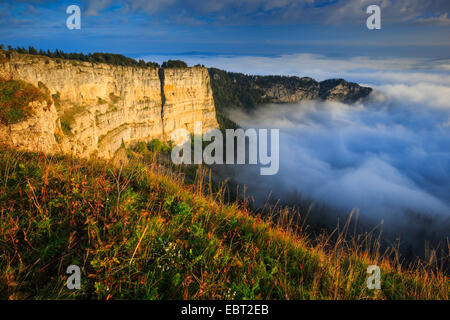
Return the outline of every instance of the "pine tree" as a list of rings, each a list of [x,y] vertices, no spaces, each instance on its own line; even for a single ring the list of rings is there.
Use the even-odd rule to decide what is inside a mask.
[[[36,55],[38,54],[37,50],[32,46],[29,46],[28,51],[29,54]]]

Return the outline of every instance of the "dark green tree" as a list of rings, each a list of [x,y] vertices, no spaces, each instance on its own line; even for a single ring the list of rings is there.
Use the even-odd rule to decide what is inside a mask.
[[[38,51],[32,46],[29,46],[28,51],[28,53],[34,55],[38,55]]]
[[[186,68],[188,67],[187,63],[181,60],[169,60],[165,62],[163,62],[162,67],[163,68]]]

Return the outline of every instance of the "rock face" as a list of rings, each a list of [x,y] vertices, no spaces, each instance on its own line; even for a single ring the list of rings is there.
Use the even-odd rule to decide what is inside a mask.
[[[368,87],[363,87],[355,83],[348,82],[342,79],[332,79],[319,82],[309,77],[285,76],[260,76],[229,72],[220,69],[210,68],[209,71],[212,81],[212,87],[216,106],[219,112],[233,107],[248,110],[253,109],[259,105],[267,103],[297,103],[306,100],[327,100],[338,101],[346,103],[352,103],[368,96],[373,90]]]
[[[57,123],[58,118],[56,110],[53,104],[48,110],[46,103],[40,103],[36,101],[31,103],[30,107],[34,110],[38,111],[36,115],[22,122],[5,126],[0,124],[0,142],[11,144],[23,150],[40,151],[55,152],[59,151],[56,132],[58,132]]]
[[[338,101],[350,103],[354,102],[367,96],[372,92],[372,89],[368,87],[363,87],[355,83],[349,82],[342,79],[329,79],[331,80],[326,80],[319,83],[320,90],[319,91],[319,97],[325,100]]]
[[[218,127],[209,76],[207,69],[195,67],[186,69],[162,69],[164,74],[163,83],[164,90],[163,127],[163,131],[166,136],[170,136],[173,131],[179,128],[185,128],[190,132],[194,132],[194,123],[201,120],[203,131]]]
[[[353,103],[367,96],[371,93],[372,89],[367,87],[363,87],[355,83],[345,81],[344,79],[332,79],[318,82],[311,78],[307,77],[300,78],[296,77],[284,77],[272,76],[270,77],[258,77],[255,81],[255,87],[262,89],[264,93],[264,97],[273,103],[297,103],[306,100],[313,100],[315,99],[333,101],[338,101],[346,103]]]
[[[291,103],[295,104],[307,100],[325,100],[338,101],[346,103],[353,103],[368,96],[373,90],[368,87],[363,87],[355,83],[348,82],[342,79],[333,79],[320,82],[308,77],[286,76],[260,76],[229,72],[214,68],[208,68],[209,71],[218,121],[222,127],[237,127],[237,124],[229,119],[230,111],[235,109],[237,110],[252,111],[257,109],[261,105],[268,104]]]
[[[305,100],[311,100],[319,98],[320,84],[313,79],[308,77],[300,78],[291,77],[292,82],[287,83],[282,81],[276,82],[282,78],[280,77],[271,77],[275,81],[270,81],[267,83],[262,82],[260,78],[256,78],[255,85],[257,88],[261,88],[264,92],[264,97],[274,103],[296,103]]]
[[[168,141],[172,132],[177,129],[184,128],[193,131],[194,121],[202,121],[203,132],[218,127],[208,73],[206,69],[198,67],[178,69],[164,69],[114,66],[105,64],[56,59],[12,53],[8,59],[3,59],[0,65],[0,78],[11,80],[22,80],[47,89],[52,96],[54,104],[49,112],[36,112],[34,117],[26,121],[7,128],[1,128],[0,141],[9,142],[28,149],[36,150],[31,140],[33,135],[38,135],[43,142],[38,147],[43,151],[57,151],[70,152],[79,156],[88,156],[93,154],[110,159],[123,143],[127,144],[137,141],[148,141],[154,138]],[[8,130],[14,134],[5,134]]]

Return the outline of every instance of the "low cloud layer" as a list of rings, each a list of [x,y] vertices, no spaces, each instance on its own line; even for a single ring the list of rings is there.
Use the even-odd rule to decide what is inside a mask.
[[[265,179],[278,194],[295,190],[304,196],[328,205],[350,210],[355,206],[378,220],[389,220],[390,215],[405,211],[435,214],[450,218],[450,113],[450,108],[434,108],[411,102],[417,99],[414,94],[408,102],[398,100],[394,97],[379,93],[370,103],[351,106],[330,102],[309,102],[296,105],[268,105],[249,115],[234,113],[231,118],[246,127],[267,127],[280,128],[280,171],[277,176]]]
[[[400,84],[408,85],[424,83],[440,85],[446,87],[450,87],[450,74],[450,59],[437,59],[431,60],[424,58],[382,58],[363,56],[343,56],[334,57],[318,54],[301,53],[296,54],[273,56],[184,56],[180,58],[193,65],[199,63],[209,67],[214,67],[234,72],[258,75],[293,75],[302,77],[306,76],[321,80],[332,78],[343,78],[347,80],[371,85]],[[168,57],[149,56],[144,58],[150,60],[154,59],[162,61]]]
[[[278,175],[271,177],[260,177],[254,169],[248,167],[236,174],[238,181],[249,186],[249,195],[260,196],[259,201],[264,201],[268,194],[286,201],[294,194],[345,212],[358,208],[362,218],[375,224],[383,220],[385,231],[406,233],[415,238],[422,232],[421,244],[430,235],[442,239],[449,236],[450,224],[450,88],[447,83],[441,84],[436,79],[444,75],[420,70],[430,81],[415,82],[405,76],[409,70],[395,70],[386,75],[388,84],[377,85],[369,83],[375,90],[368,101],[351,105],[334,102],[311,101],[289,105],[264,105],[251,114],[236,112],[231,114],[232,119],[244,127],[280,128],[280,170]],[[410,64],[404,60],[403,65]]]

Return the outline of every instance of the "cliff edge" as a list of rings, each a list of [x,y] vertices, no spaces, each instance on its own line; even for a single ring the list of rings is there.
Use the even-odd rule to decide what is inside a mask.
[[[64,152],[84,157],[95,154],[105,158],[111,158],[122,143],[126,144],[136,141],[149,141],[155,138],[168,142],[174,129],[184,128],[192,132],[195,121],[201,121],[204,131],[218,127],[209,76],[206,68],[199,67],[168,69],[132,67],[58,59],[12,52],[7,54],[0,52],[0,81],[24,81],[32,85],[51,97],[51,106],[44,108],[41,103],[34,103],[29,107],[33,109],[32,115],[23,121],[12,124],[0,124],[0,142],[11,144],[26,150],[37,150],[47,152]]]
[[[319,82],[309,77],[285,76],[260,76],[229,72],[214,68],[208,68],[210,76],[218,120],[221,126],[230,127],[234,125],[228,118],[228,112],[232,109],[242,109],[248,111],[256,109],[259,105],[270,103],[280,104],[283,103],[297,103],[307,100],[318,100],[337,101],[350,104],[356,102],[369,96],[373,89],[356,84],[342,79],[332,79]]]

